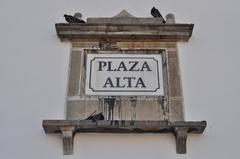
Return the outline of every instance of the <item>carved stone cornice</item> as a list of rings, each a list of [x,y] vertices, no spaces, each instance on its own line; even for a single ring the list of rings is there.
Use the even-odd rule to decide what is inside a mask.
[[[194,24],[153,24],[149,25],[143,24],[96,24],[92,23],[74,24],[56,23],[58,24],[55,24],[56,30],[58,37],[62,40],[77,41],[75,40],[82,41],[98,41],[105,40],[117,42],[130,41],[135,41],[133,42],[140,41],[144,42],[151,41],[158,42],[162,41],[165,42],[169,42],[188,41],[192,34]]]

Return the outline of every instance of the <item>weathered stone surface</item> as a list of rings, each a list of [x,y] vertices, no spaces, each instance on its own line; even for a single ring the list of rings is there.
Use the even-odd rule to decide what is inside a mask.
[[[175,131],[176,143],[176,149],[178,154],[185,154],[186,152],[186,146],[188,129],[190,128],[187,127],[175,127]]]
[[[73,147],[75,128],[74,126],[63,126],[65,127],[60,127],[59,129],[62,135],[63,145],[63,151],[64,155],[72,155],[73,153]]]
[[[99,42],[85,42],[73,41],[72,44],[72,51],[79,50],[77,51],[81,50],[82,51],[84,49],[95,49],[99,48]]]
[[[58,23],[60,24],[56,24],[56,29],[58,37],[62,40],[79,41],[94,41],[105,40],[118,42],[125,41],[144,41],[142,42],[151,41],[159,42],[164,41],[171,42],[184,41],[188,41],[192,34],[194,24],[154,24],[150,25],[144,24],[133,24],[135,25],[127,24],[99,24],[95,23],[71,24]]]
[[[81,68],[80,66],[82,65],[81,60],[81,52],[78,52],[74,51],[71,53],[70,60],[70,67],[69,71],[68,88],[68,95],[71,96],[78,95],[79,93],[80,76],[80,68]]]
[[[117,120],[109,121],[103,120],[95,122],[93,122],[90,120],[43,120],[42,125],[46,133],[61,133],[60,128],[65,127],[74,127],[74,132],[89,133],[93,132],[106,133],[125,133],[123,132],[130,133],[145,133],[143,132],[152,133],[164,133],[168,132],[175,133],[175,128],[188,128],[187,131],[189,133],[203,133],[204,130],[206,126],[206,121],[197,121],[199,122],[190,121],[186,122],[186,121],[177,122],[157,121],[150,121],[146,120],[146,121]],[[116,128],[116,130],[115,130],[111,128]]]
[[[161,18],[139,18],[123,17],[115,17],[113,18],[89,18],[87,19],[87,23],[92,24],[146,24],[150,25],[155,24],[163,24],[163,22]]]
[[[73,120],[73,119],[77,120],[81,119],[85,119],[87,116],[86,105],[87,107],[85,100],[84,101],[82,100],[68,100],[67,102],[67,106],[66,119],[69,120]],[[91,103],[92,106],[95,103]]]
[[[130,101],[130,97],[122,98],[124,97],[118,97],[118,103],[111,110],[109,107],[99,100],[99,98],[95,96],[85,96],[84,90],[85,80],[85,67],[80,59],[76,58],[75,56],[71,56],[72,60],[70,61],[74,61],[78,60],[78,64],[81,63],[81,66],[77,65],[69,69],[76,72],[77,69],[77,73],[73,73],[74,77],[71,77],[71,71],[70,72],[70,79],[75,78],[76,80],[69,80],[69,86],[71,86],[68,93],[69,99],[72,95],[75,99],[70,99],[67,102],[67,119],[71,120],[84,119],[90,114],[95,111],[99,112],[103,112],[106,120],[161,120],[180,121],[184,120],[183,109],[183,102],[179,69],[177,51],[176,47],[176,43],[156,42],[134,42],[130,43],[122,42],[117,44],[120,47],[129,47],[129,49],[138,49],[136,50],[125,50],[121,53],[131,53],[135,54],[147,53],[144,48],[158,49],[153,51],[148,50],[148,53],[153,54],[161,52],[161,50],[164,52],[161,48],[166,48],[167,56],[163,55],[163,60],[168,63],[165,65],[164,63],[163,69],[165,97],[165,103],[160,103],[159,100],[153,97],[149,98],[142,97],[138,97],[137,107],[133,107]],[[95,54],[96,53],[119,53],[119,50],[96,50]],[[84,51],[83,58],[87,53],[92,53],[90,48]],[[72,54],[81,55],[83,52],[79,51],[73,51]],[[76,98],[74,96],[78,95],[79,94],[81,95]],[[88,42],[87,46],[91,46]],[[81,84],[75,82],[77,80]],[[74,89],[76,93],[72,93]],[[75,42],[75,49],[77,45]],[[79,76],[80,71],[82,75]],[[70,66],[72,67],[72,62]],[[140,48],[141,50],[137,50]]]
[[[183,107],[183,99],[181,82],[181,78],[179,65],[178,56],[178,52],[177,50],[175,51],[167,51],[167,57],[168,79],[168,95],[169,107],[168,105],[169,111],[169,120],[172,121],[182,121],[184,120]]]
[[[170,87],[169,92],[169,96],[173,97],[178,96],[182,96],[182,92],[181,81],[180,71],[178,57],[177,52],[168,52],[168,56],[169,78]]]
[[[165,49],[169,50],[176,49],[176,43],[174,42],[117,42],[118,47],[122,49]]]
[[[164,120],[165,118],[164,113],[164,109],[158,98],[159,97],[148,97],[147,99],[143,97],[142,98],[140,97],[134,102],[131,97],[117,97],[115,102],[114,107],[110,107],[109,105],[105,103],[103,97],[98,99],[92,100],[85,99],[77,100],[68,100],[67,103],[67,120],[82,120],[86,118],[92,113],[95,111],[98,113],[102,112],[105,118],[105,120],[157,120],[155,121]]]
[[[186,145],[187,133],[203,133],[206,126],[206,121],[196,122],[178,122],[156,121],[124,121],[126,120],[119,121],[115,120],[109,121],[100,121],[94,122],[90,120],[45,120],[41,123],[46,133],[62,133],[63,142],[64,154],[72,154],[73,146],[73,140],[74,134],[79,132],[82,133],[140,133],[171,133],[175,134],[176,139],[176,143],[177,153],[181,154],[186,153]]]
[[[122,96],[116,96],[116,101],[113,107],[110,106],[104,102],[104,98],[109,98],[106,96],[99,97],[97,96],[86,96],[84,86],[85,88],[85,65],[80,66],[81,71],[80,71],[82,75],[80,80],[80,95],[78,96],[73,95],[73,96],[69,95],[67,99],[67,120],[74,120],[85,119],[89,115],[95,111],[102,112],[105,117],[105,120],[166,120],[168,119],[166,111],[167,111],[167,105],[160,102],[159,97],[140,96],[136,97],[137,101],[136,102],[132,101],[133,97],[129,96],[124,97]],[[87,49],[82,53],[84,58],[88,53],[115,54],[113,53],[134,54],[146,54],[144,53],[155,54],[163,53],[166,52],[162,49],[152,50],[145,51],[147,50],[122,50],[121,52],[117,50],[97,50]],[[169,47],[173,47],[175,44],[169,44]],[[166,46],[167,43],[163,43],[161,44]],[[76,47],[77,45],[75,42],[74,46]]]
[[[183,98],[181,97],[175,97],[175,98],[170,96],[169,99],[169,107],[168,105],[169,111],[169,121],[184,121],[183,103]]]

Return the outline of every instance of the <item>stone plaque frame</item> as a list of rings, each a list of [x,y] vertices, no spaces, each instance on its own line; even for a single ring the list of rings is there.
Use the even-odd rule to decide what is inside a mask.
[[[73,141],[75,133],[173,133],[176,138],[176,147],[177,153],[182,154],[186,153],[186,142],[188,133],[203,133],[206,126],[206,121],[185,121],[183,110],[183,96],[182,92],[180,71],[178,55],[177,42],[181,41],[186,42],[192,36],[193,24],[176,24],[174,18],[174,14],[168,14],[164,25],[162,19],[150,18],[140,18],[134,17],[125,11],[122,11],[118,16],[111,18],[89,18],[87,23],[75,24],[56,24],[56,29],[58,37],[63,41],[70,41],[72,45],[70,60],[68,80],[68,87],[66,101],[66,120],[43,120],[43,128],[46,133],[61,133],[63,141],[63,150],[64,154],[73,154]],[[104,96],[100,97],[84,95],[85,75],[85,58],[87,53],[127,53],[146,53],[157,53],[161,52],[163,55],[163,70],[164,96],[130,96],[116,97]],[[104,116],[104,120],[85,120],[93,111],[102,112]]]
[[[75,57],[77,56],[72,56],[70,67],[71,66],[69,74],[68,94],[66,108],[67,115],[67,119],[72,120],[82,120],[86,118],[95,111],[99,112],[103,112],[105,119],[110,120],[140,120],[144,121],[151,120],[162,121],[170,119],[167,112],[169,110],[167,101],[168,97],[168,68],[166,56],[166,49],[136,49],[112,50],[90,49],[83,49],[83,51],[77,53],[82,57],[81,66],[77,65],[72,65],[72,62],[76,64]],[[122,54],[162,54],[163,74],[163,82],[164,92],[165,96],[152,96],[146,95],[136,96],[118,96],[114,95],[112,96],[96,95],[90,96],[85,94],[85,80],[86,75],[85,73],[86,69],[85,65],[86,59],[86,54],[117,54],[121,53]],[[115,102],[113,108],[107,104],[108,99],[115,99]],[[78,76],[75,76],[76,72],[75,71],[71,72],[71,70],[77,69],[75,68],[79,68],[78,72],[80,72]],[[80,50],[77,45],[72,54],[76,54],[76,50]],[[71,93],[75,88],[79,88],[79,90],[74,92],[76,94]],[[79,82],[73,82],[77,80]],[[156,111],[151,111],[154,109]]]

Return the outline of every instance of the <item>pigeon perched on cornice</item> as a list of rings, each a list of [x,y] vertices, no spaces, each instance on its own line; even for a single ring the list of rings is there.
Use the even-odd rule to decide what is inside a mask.
[[[162,18],[163,19],[163,23],[165,23],[165,21],[158,9],[157,10],[154,6],[151,10],[151,15],[155,18]]]
[[[84,23],[86,22],[82,20],[81,17],[82,17],[81,13],[75,13],[75,15],[74,16],[70,15],[64,14],[65,20],[69,23]]]
[[[104,117],[102,112],[97,114],[95,114],[96,112],[95,110],[92,114],[85,119],[83,120],[92,120],[92,122],[96,122],[100,120],[104,120]]]

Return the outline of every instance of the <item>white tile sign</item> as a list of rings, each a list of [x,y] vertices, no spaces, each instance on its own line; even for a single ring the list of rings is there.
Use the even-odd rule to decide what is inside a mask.
[[[164,95],[163,87],[162,66],[162,58],[161,54],[98,54],[88,54],[86,64],[86,71],[85,94],[88,95],[105,95],[122,96],[153,95]]]

